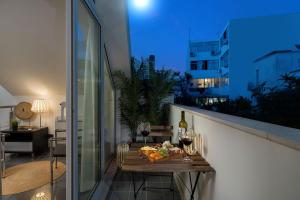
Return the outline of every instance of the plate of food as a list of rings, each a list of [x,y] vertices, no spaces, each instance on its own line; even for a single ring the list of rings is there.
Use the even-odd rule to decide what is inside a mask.
[[[183,157],[185,154],[185,152],[181,149],[177,147],[175,147],[168,141],[161,144],[156,144],[152,146],[146,146],[139,149],[139,151],[141,154],[141,156],[143,156],[147,158],[148,160],[152,162],[166,160],[170,159]]]

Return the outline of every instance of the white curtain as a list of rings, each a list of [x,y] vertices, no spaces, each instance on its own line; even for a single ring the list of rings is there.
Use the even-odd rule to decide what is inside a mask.
[[[98,95],[98,71],[99,65],[98,58],[98,37],[96,34],[99,32],[95,30],[95,24],[90,17],[88,23],[88,28],[86,42],[86,49],[85,56],[83,81],[84,85],[83,99],[82,128],[82,144],[81,149],[80,172],[80,191],[83,192],[91,190],[94,186],[96,182],[99,159],[98,153],[99,149],[98,140],[99,135],[98,134],[98,106],[99,102]]]

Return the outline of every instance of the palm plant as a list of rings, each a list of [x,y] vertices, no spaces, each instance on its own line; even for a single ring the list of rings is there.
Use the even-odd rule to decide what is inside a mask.
[[[119,99],[119,106],[121,114],[121,123],[128,127],[130,131],[131,135],[132,142],[136,142],[137,129],[142,120],[142,102],[141,104],[142,96],[142,84],[138,76],[138,75],[134,69],[132,69],[131,77],[126,76],[124,72],[120,71],[116,71],[114,74],[114,77],[116,88],[120,90],[121,95]]]
[[[168,121],[168,110],[167,105],[164,101],[170,94],[175,86],[176,82],[174,78],[174,73],[170,70],[159,70],[151,72],[150,77],[148,80],[144,80],[144,97],[145,102],[144,106],[145,114],[145,118],[152,124],[156,124],[158,125],[164,123]]]

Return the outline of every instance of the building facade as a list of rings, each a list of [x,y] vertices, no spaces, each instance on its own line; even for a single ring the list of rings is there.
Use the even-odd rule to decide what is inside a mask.
[[[189,93],[196,98],[197,103],[212,104],[221,101],[225,101],[228,96],[228,66],[224,66],[224,64],[220,58],[220,41],[207,41],[203,42],[189,42],[189,52],[187,73],[191,74],[193,78],[192,83],[189,89]]]
[[[210,89],[212,96],[217,96],[228,95],[229,99],[234,99],[240,96],[251,98],[251,85],[255,84],[256,80],[256,70],[254,62],[257,58],[270,52],[282,49],[292,49],[296,44],[300,44],[300,13],[294,13],[296,14],[279,15],[230,20],[218,40],[210,42],[190,42],[188,60],[187,71],[192,75],[194,79],[202,81],[208,78],[207,83],[211,82],[210,78],[224,78],[223,84],[218,87],[213,87],[214,85],[205,84]],[[201,65],[204,61],[204,66],[199,68],[198,63]],[[199,84],[196,88],[202,88],[203,86]],[[212,63],[218,63],[214,68]],[[282,72],[289,72],[288,68]],[[204,48],[201,46],[208,46]]]
[[[254,61],[255,71],[256,74],[255,81],[251,86],[265,84],[264,87],[267,88],[271,88],[275,87],[279,88],[285,85],[282,80],[282,76],[286,74],[292,76],[300,76],[300,50],[282,50],[280,51],[274,51],[266,54],[258,58]]]
[[[141,58],[141,60],[135,59],[137,58],[132,58],[131,60],[133,68],[135,69],[139,76],[141,80],[148,80],[150,77],[151,71],[155,71],[155,57],[154,55],[150,55],[147,59]]]

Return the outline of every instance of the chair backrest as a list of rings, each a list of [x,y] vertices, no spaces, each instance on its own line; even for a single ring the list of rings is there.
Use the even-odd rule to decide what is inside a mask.
[[[159,125],[151,125],[151,130],[154,131],[170,130],[173,130],[173,126],[169,126]]]

